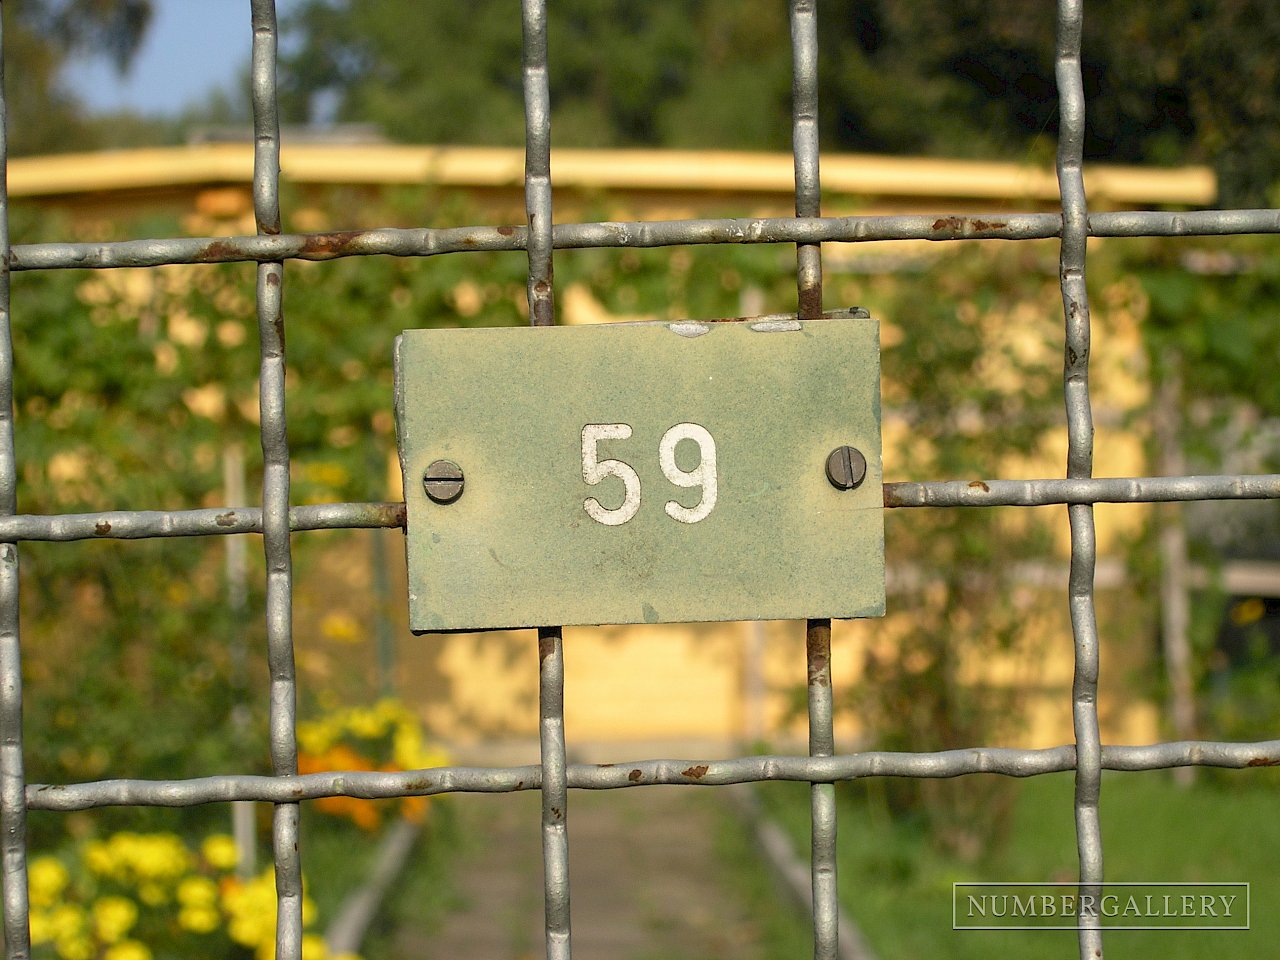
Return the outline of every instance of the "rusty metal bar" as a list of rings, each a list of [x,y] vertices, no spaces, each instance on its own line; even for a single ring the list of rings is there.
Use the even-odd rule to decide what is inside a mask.
[[[169,511],[110,511],[86,514],[0,516],[0,541],[30,541],[63,542],[86,540],[126,540],[156,538],[174,538],[236,534],[259,534],[263,532],[262,513],[260,508],[233,507]],[[371,502],[367,503],[336,503],[294,506],[288,512],[290,530],[295,531],[345,529],[404,528],[406,507],[403,502]]]
[[[564,687],[563,630],[559,626],[538,629],[542,819],[545,913],[545,949],[548,960],[570,960],[571,934],[568,841],[568,800],[564,719]],[[553,216],[550,166],[551,130],[547,56],[547,0],[522,0],[522,79],[525,114],[525,188],[528,263],[527,292],[531,325],[548,326],[555,324],[553,266]]]
[[[1057,159],[1058,176],[1063,209],[1060,274],[1065,323],[1064,392],[1068,432],[1067,478],[1091,477],[1094,437],[1089,388],[1090,317],[1086,281],[1087,237],[1087,204],[1082,170],[1085,127],[1085,103],[1080,58],[1084,0],[1058,0],[1056,74],[1059,97],[1060,132]],[[1072,690],[1077,759],[1074,800],[1080,880],[1085,889],[1096,892],[1103,879],[1103,854],[1098,810],[1101,781],[1101,746],[1097,708],[1099,646],[1094,599],[1096,544],[1093,508],[1089,503],[1068,505],[1071,542],[1069,605],[1075,645],[1075,671]],[[1102,958],[1102,935],[1097,914],[1079,916],[1079,953],[1082,960]]]
[[[16,542],[0,541],[0,868],[3,872],[3,906],[5,953],[8,960],[25,960],[30,954],[29,909],[27,875],[25,777],[23,746],[23,700],[20,633],[19,558]],[[14,437],[14,361],[10,305],[10,274],[7,266],[10,251],[7,164],[7,102],[4,96],[3,38],[0,34],[0,517],[17,513],[17,470]]]
[[[891,508],[917,508],[1039,506],[1081,503],[1147,503],[1280,498],[1280,474],[1165,477],[890,482],[884,484],[884,506]],[[259,508],[234,507],[168,511],[110,511],[82,514],[0,516],[0,542],[111,540],[256,534],[262,532],[262,514]],[[404,528],[405,512],[404,502],[358,502],[294,506],[289,509],[290,529],[295,532],[341,529]]]
[[[257,306],[260,346],[260,433],[264,460],[262,524],[267,572],[266,605],[270,704],[269,737],[273,773],[286,778],[297,774],[296,710],[296,680],[292,636],[292,576],[289,512],[290,485],[285,396],[285,341],[283,303],[283,264],[277,260],[259,263],[257,281]],[[278,98],[276,88],[277,20],[274,0],[252,0],[252,98],[254,133],[254,207],[258,235],[275,235],[281,232]],[[273,851],[277,897],[276,956],[282,960],[301,960],[303,896],[299,841],[299,805],[290,802],[276,804],[273,813]]]
[[[1085,477],[1064,479],[897,482],[884,484],[884,503],[886,507],[960,507],[1039,506],[1062,504],[1182,502],[1208,500],[1273,499],[1280,497],[1280,474],[1170,477],[1102,478]]]
[[[657,785],[712,786],[781,781],[824,783],[888,776],[945,779],[982,773],[1022,778],[1076,769],[1076,746],[1069,744],[1050,748],[1029,749],[977,747],[930,753],[870,752],[825,757],[768,755],[719,760],[695,759],[660,759],[621,761],[610,765],[574,764],[564,767],[565,782],[572,789],[608,790]],[[505,793],[543,789],[543,768],[540,764],[511,767],[448,767],[390,773],[360,771],[319,773],[293,777],[232,775],[177,781],[115,780],[63,785],[30,784],[25,788],[30,809],[66,811],[125,805],[179,807],[240,800],[278,803],[338,796],[373,799],[465,793]],[[1226,743],[1193,741],[1101,747],[1101,768],[1123,772],[1146,772],[1185,766],[1243,769],[1280,765],[1280,739],[1250,743]]]
[[[817,79],[818,55],[816,0],[792,0],[789,7],[792,48],[792,136],[795,178],[795,216],[818,218],[821,206]],[[814,960],[837,960],[839,949],[839,913],[836,852],[837,820],[834,783],[814,783],[811,788],[811,865],[813,949]],[[831,620],[814,618],[806,623],[807,689],[810,757],[830,757],[834,752],[833,712],[830,665]],[[823,303],[821,246],[816,242],[801,242],[796,247],[798,318],[813,319],[822,315]]]
[[[297,260],[320,261],[363,256],[426,257],[452,253],[518,251],[527,249],[528,228],[514,225],[446,228],[382,228],[323,233],[262,236],[176,238],[102,242],[18,244],[11,249],[11,270],[98,269],[170,265]],[[617,248],[651,248],[677,245],[854,242],[918,239],[938,241],[1059,239],[1062,216],[1052,213],[939,214],[826,217],[707,219],[559,224],[551,232],[554,249]],[[1189,237],[1280,233],[1280,211],[1269,210],[1129,211],[1093,213],[1087,217],[1088,237]]]

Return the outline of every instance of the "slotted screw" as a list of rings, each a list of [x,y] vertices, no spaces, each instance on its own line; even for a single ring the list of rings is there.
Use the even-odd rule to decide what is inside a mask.
[[[454,502],[461,496],[464,486],[463,472],[457,464],[448,460],[436,460],[429,465],[423,475],[423,483],[426,494],[434,503],[447,504]]]
[[[836,448],[828,456],[825,467],[827,478],[834,487],[841,490],[855,489],[865,480],[867,464],[864,455],[855,447],[845,445]]]

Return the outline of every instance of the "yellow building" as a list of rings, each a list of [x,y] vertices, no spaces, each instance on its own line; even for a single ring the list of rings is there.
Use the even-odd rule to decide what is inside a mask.
[[[712,755],[743,739],[786,740],[801,733],[793,693],[804,684],[804,630],[799,623],[748,623],[569,629],[565,641],[567,734],[571,749]],[[172,148],[14,159],[8,170],[13,205],[60,211],[86,236],[147,211],[177,214],[192,235],[252,233],[252,150],[249,144],[224,143]],[[613,219],[660,219],[718,214],[728,208],[743,216],[789,216],[793,208],[793,161],[789,154],[557,150],[552,158],[557,220],[569,221],[603,205]],[[532,632],[412,637],[403,629],[397,644],[401,693],[457,752],[467,757],[536,758],[538,660]],[[285,136],[282,177],[296,199],[285,230],[307,232],[353,226],[331,222],[325,199],[334,187],[371,195],[396,187],[427,186],[463,197],[493,223],[523,219],[523,153],[520,149],[290,143]],[[821,162],[826,213],[955,212],[1055,209],[1058,193],[1053,171],[1010,164],[826,154]],[[1045,745],[1070,741],[1071,645],[1065,603],[1051,601],[1038,629],[1050,634],[1049,656],[1030,665],[1015,654],[972,667],[987,683],[1035,684],[1038,693],[1029,700],[1026,743]],[[1214,176],[1204,168],[1157,170],[1099,166],[1086,172],[1093,207],[1206,206],[1215,196]],[[1128,407],[1146,388],[1125,360],[1141,352],[1137,326],[1131,322],[1095,332],[1109,401]],[[1157,716],[1153,705],[1126,695],[1107,696],[1105,684],[1121,682],[1121,670],[1104,675],[1103,740],[1137,743],[1156,739]],[[893,646],[880,624],[836,623],[833,633],[833,678],[838,692],[859,683],[863,654],[869,645]],[[1097,474],[1120,476],[1144,473],[1139,441],[1123,437],[1098,449]],[[328,591],[310,591],[304,578],[298,583],[298,634],[323,633]],[[584,290],[561,290],[562,321],[587,324],[611,319]],[[1118,515],[1100,511],[1101,588],[1122,575],[1104,556]],[[353,590],[369,589],[368,569],[345,562],[322,577],[350,579]],[[397,591],[404,596],[403,550],[399,533],[379,532],[399,566]],[[1057,476],[1063,458],[1018,465],[1019,475]],[[893,480],[893,448],[905,440],[885,421],[886,476]],[[836,727],[842,749],[852,747],[861,731],[843,715]],[[1029,573],[1062,597],[1065,575],[1056,570]],[[876,257],[890,250],[924,251],[926,241],[876,244]],[[909,571],[890,571],[890,592],[913,589]],[[829,249],[834,262],[865,256],[858,244]],[[389,499],[401,498],[393,470]]]

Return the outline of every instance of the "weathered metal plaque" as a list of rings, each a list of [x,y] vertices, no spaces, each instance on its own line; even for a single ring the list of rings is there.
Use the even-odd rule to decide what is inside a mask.
[[[809,322],[778,316],[727,322],[654,322],[574,327],[413,330],[397,340],[397,416],[406,505],[410,625],[417,632],[556,625],[878,616],[884,613],[884,579],[878,323],[840,311]]]

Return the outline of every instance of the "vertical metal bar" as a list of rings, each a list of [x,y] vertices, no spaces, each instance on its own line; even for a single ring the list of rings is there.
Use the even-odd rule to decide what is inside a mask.
[[[3,871],[3,909],[6,957],[10,960],[24,960],[30,955],[28,888],[27,882],[25,777],[23,752],[21,654],[19,624],[19,557],[16,543],[0,543],[0,865]],[[15,515],[17,478],[13,410],[13,348],[10,311],[10,249],[7,183],[7,105],[3,93],[4,74],[3,39],[0,34],[0,515]]]
[[[837,821],[834,783],[814,783],[811,788],[811,878],[813,893],[814,960],[836,960],[839,947],[838,934],[839,916],[836,857]],[[806,639],[809,735],[810,757],[831,757],[834,752],[833,720],[830,663],[831,620],[814,619],[807,622]]]
[[[1093,428],[1088,379],[1090,320],[1085,271],[1088,224],[1087,204],[1082,172],[1085,108],[1080,58],[1084,0],[1058,0],[1056,75],[1060,101],[1060,127],[1057,168],[1063,210],[1060,273],[1065,323],[1064,392],[1068,431],[1067,477],[1087,478],[1092,474]],[[1075,672],[1072,691],[1077,760],[1074,803],[1081,885],[1094,887],[1103,881],[1103,862],[1098,808],[1101,778],[1101,748],[1096,700],[1099,665],[1098,636],[1094,600],[1096,549],[1093,510],[1090,504],[1069,505],[1071,544],[1069,601],[1075,648]],[[1082,960],[1102,958],[1101,932],[1096,915],[1080,917],[1079,950]]]
[[[797,217],[820,217],[819,139],[818,126],[816,0],[792,0],[790,12],[793,60],[793,147],[796,193],[795,209]],[[820,243],[797,244],[797,275],[799,315],[802,319],[819,317],[822,311],[822,272]]]
[[[816,0],[791,0],[790,16],[793,62],[793,147],[795,178],[795,210],[798,217],[820,216],[820,189],[817,76],[818,54]],[[833,960],[837,957],[839,916],[836,853],[837,821],[834,783],[814,783],[811,788],[811,872],[815,960]],[[808,620],[806,631],[807,682],[810,756],[828,757],[834,754],[833,714],[830,663],[831,623],[829,619]],[[798,317],[814,319],[823,312],[821,244],[797,244]]]
[[[232,730],[243,741],[247,739],[251,722],[248,701],[248,650],[244,622],[247,605],[247,574],[245,537],[227,536],[225,562],[227,584],[227,599],[230,615],[228,638],[233,695],[235,699],[231,712]],[[256,871],[256,844],[255,803],[241,800],[232,802],[232,830],[237,852],[236,874],[243,880],[248,880]],[[240,444],[235,442],[225,445],[223,459],[225,506],[242,507],[246,505],[244,452]]]
[[[540,750],[543,773],[542,806],[546,954],[549,960],[569,960],[571,947],[569,866],[568,861],[566,748],[563,713],[563,630],[558,627],[545,627],[538,630],[540,707]],[[523,81],[525,112],[525,192],[528,227],[528,267],[527,292],[532,326],[554,325],[552,241],[552,198],[550,174],[550,105],[547,69],[546,0],[522,0],[523,38]]]
[[[269,734],[273,772],[278,776],[297,775],[295,665],[291,629],[292,574],[289,517],[290,480],[285,404],[285,338],[282,295],[283,263],[278,261],[259,264],[257,278],[257,305],[261,354],[260,367],[260,431],[264,460],[263,495],[263,529],[267,576],[266,590],[268,663],[271,680]],[[276,82],[277,22],[274,0],[253,0],[252,99],[254,122],[254,204],[258,235],[275,235],[281,231],[279,196],[279,124]],[[278,804],[274,810],[273,841],[278,906],[276,956],[282,960],[298,960],[301,954],[302,926],[302,893],[297,804]]]

